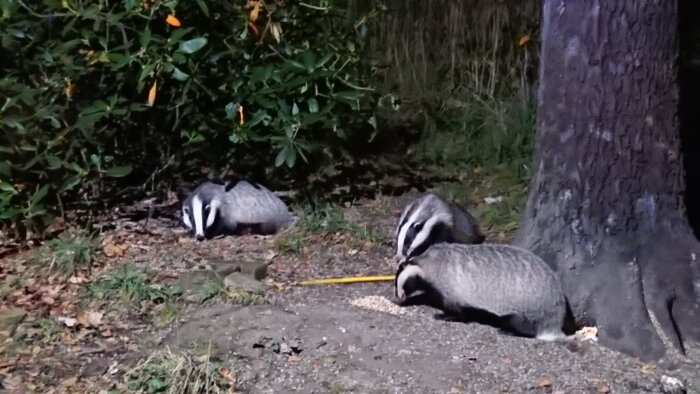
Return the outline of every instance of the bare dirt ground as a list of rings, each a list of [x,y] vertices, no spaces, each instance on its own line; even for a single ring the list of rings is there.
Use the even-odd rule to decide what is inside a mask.
[[[203,272],[221,271],[221,266],[244,263],[270,264],[263,282],[267,291],[263,300],[242,303],[223,296],[197,303],[184,296],[176,302],[177,312],[165,323],[157,323],[167,304],[136,307],[111,303],[62,303],[88,284],[75,279],[59,288],[48,303],[46,292],[26,299],[30,283],[3,301],[23,307],[44,303],[50,320],[60,322],[49,334],[34,310],[12,338],[6,341],[0,361],[1,382],[8,392],[126,392],[134,389],[135,376],[142,376],[142,392],[158,392],[158,383],[168,379],[143,367],[158,354],[192,354],[192,361],[216,366],[216,373],[235,387],[229,392],[270,393],[395,393],[647,393],[670,392],[669,379],[678,379],[688,392],[700,392],[700,349],[691,347],[687,358],[672,353],[659,363],[645,363],[602,348],[594,342],[552,343],[508,336],[489,326],[435,320],[436,310],[423,306],[401,308],[398,314],[361,308],[352,301],[367,296],[393,297],[393,282],[302,286],[294,284],[303,279],[394,273],[392,240],[393,226],[410,195],[360,202],[344,209],[345,219],[370,231],[341,231],[298,234],[291,232],[270,237],[242,236],[199,242],[187,237],[178,222],[163,219],[110,230],[102,235],[101,253],[110,257],[93,273],[94,277],[128,261],[153,273],[154,280],[182,285],[185,295]],[[489,242],[504,242],[503,235],[489,234]],[[57,286],[57,279],[47,278],[42,286]],[[17,268],[4,268],[6,277],[17,274]]]

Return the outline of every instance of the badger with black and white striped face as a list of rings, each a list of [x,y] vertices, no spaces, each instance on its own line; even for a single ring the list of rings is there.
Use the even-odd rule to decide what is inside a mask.
[[[247,230],[259,234],[273,234],[284,228],[292,221],[292,217],[285,203],[271,191],[259,184],[236,179],[225,183],[219,183],[208,181],[197,187],[184,201],[182,205],[182,219],[184,224],[197,239],[201,240],[222,234],[236,234]]]
[[[395,295],[400,304],[405,304],[408,298],[417,291],[423,291],[436,300],[443,310],[452,315],[463,316],[464,312],[472,310],[487,312],[500,320],[501,328],[519,335],[546,340],[566,339],[563,331],[566,315],[566,301],[558,276],[542,259],[529,251],[515,246],[491,244],[472,245],[442,243],[431,246],[421,255],[410,258],[399,266],[395,279]]]
[[[419,197],[404,208],[396,229],[395,236],[397,249],[395,258],[397,262],[401,263],[410,257],[419,255],[431,245],[437,243],[442,242],[472,244],[481,244],[485,238],[481,232],[475,218],[464,208],[452,202],[447,201],[435,193],[429,192]]]

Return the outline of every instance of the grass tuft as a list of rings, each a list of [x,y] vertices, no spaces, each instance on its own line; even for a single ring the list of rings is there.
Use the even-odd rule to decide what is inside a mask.
[[[173,353],[169,348],[155,353],[126,374],[126,389],[131,392],[154,393],[199,393],[203,394],[226,393],[234,392],[236,381],[234,373],[228,368],[222,365],[217,361],[212,359],[210,351],[202,356],[196,356],[188,352]]]
[[[36,259],[43,264],[48,264],[50,273],[57,270],[68,276],[75,276],[82,268],[89,271],[97,249],[93,237],[85,233],[80,233],[60,238],[56,238],[49,241],[37,250],[37,255]]]
[[[512,173],[514,178],[527,178],[532,158],[532,147],[534,139],[534,112],[531,105],[516,101],[501,102],[494,100],[489,102],[474,101],[461,107],[448,110],[436,117],[437,131],[426,134],[418,146],[418,153],[427,161],[451,173],[458,173],[478,168],[487,173]]]
[[[318,233],[347,233],[360,243],[369,242],[373,244],[378,244],[384,241],[384,237],[380,232],[375,229],[347,220],[338,206],[327,204],[313,208],[310,206],[305,206],[300,209],[301,215],[300,226],[305,234]]]
[[[181,289],[177,286],[156,284],[152,283],[144,271],[131,264],[126,264],[107,273],[101,278],[86,288],[86,297],[95,300],[113,300],[118,299],[130,302],[136,302],[151,301],[157,303],[162,303],[174,299],[181,294]]]

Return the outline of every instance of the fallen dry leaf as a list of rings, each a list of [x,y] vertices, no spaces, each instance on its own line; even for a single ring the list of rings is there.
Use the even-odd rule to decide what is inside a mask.
[[[297,362],[301,360],[301,357],[293,354],[288,356],[288,361],[291,362]]]
[[[152,107],[156,98],[157,84],[156,80],[154,82],[148,93],[147,106]]]
[[[655,371],[655,366],[652,364],[644,364],[641,369],[643,374],[648,375],[653,375]]]
[[[120,258],[124,256],[127,246],[109,242],[111,243],[106,243],[103,247],[103,253],[108,257],[116,257]]]
[[[539,379],[537,383],[538,387],[542,388],[549,387],[551,386],[551,382],[548,378],[544,377],[543,377]]]
[[[48,295],[43,295],[41,298],[41,302],[48,305],[52,305],[55,304],[55,299],[52,297]]]
[[[86,278],[82,276],[71,276],[68,281],[72,284],[81,284],[89,282],[90,281]]]
[[[78,379],[77,375],[76,377],[72,377],[67,379],[64,379],[61,383],[62,386],[66,388],[74,387],[77,383]]]
[[[608,386],[602,385],[598,387],[597,390],[598,393],[605,394],[610,393],[610,389]]]
[[[172,15],[168,15],[166,18],[166,23],[172,26],[177,27],[181,26],[181,22],[174,16]]]
[[[96,327],[100,325],[102,320],[103,315],[104,314],[96,311],[87,311],[82,313],[78,316],[78,320],[81,325],[85,327]]]
[[[222,367],[218,369],[218,371],[219,375],[228,381],[229,383],[234,384],[236,380],[234,376],[229,368]]]
[[[61,322],[68,327],[74,327],[78,322],[78,320],[74,318],[62,316],[61,316],[56,319],[60,322]]]

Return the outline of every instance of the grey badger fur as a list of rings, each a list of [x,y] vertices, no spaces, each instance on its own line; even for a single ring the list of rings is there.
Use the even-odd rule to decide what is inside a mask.
[[[397,250],[395,260],[400,263],[413,256],[419,255],[431,245],[436,243],[445,242],[471,244],[481,244],[485,238],[481,232],[475,218],[464,208],[452,202],[446,200],[433,192],[429,192],[420,196],[404,208],[396,229],[395,236]]]
[[[437,298],[444,311],[459,316],[468,311],[486,312],[495,317],[503,329],[517,335],[545,340],[568,339],[563,331],[566,323],[567,304],[558,276],[542,259],[527,250],[510,245],[490,244],[471,245],[448,243],[441,243],[430,246],[423,254],[411,258],[399,266],[395,279],[395,293],[400,305],[405,304],[408,297],[420,289]]]
[[[259,184],[240,179],[234,179],[228,182],[216,182],[208,181],[201,184],[182,202],[182,219],[184,223],[197,239],[201,240],[222,234],[235,234],[247,230],[260,234],[274,234],[290,224],[292,217],[286,204],[276,195],[271,191]]]

